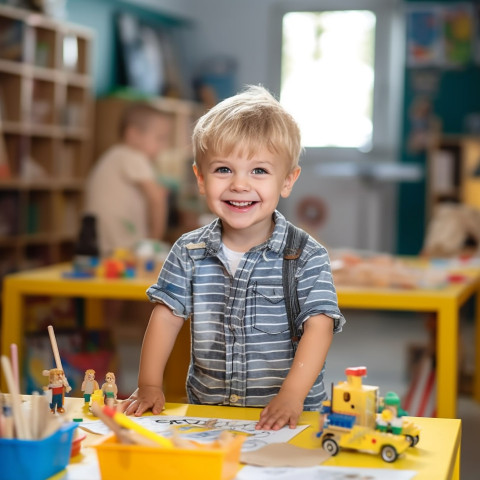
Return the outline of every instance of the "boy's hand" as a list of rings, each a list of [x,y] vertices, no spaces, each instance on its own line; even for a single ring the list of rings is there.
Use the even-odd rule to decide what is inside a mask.
[[[160,387],[150,386],[144,386],[136,389],[129,398],[125,400],[117,406],[117,409],[127,415],[141,416],[146,411],[151,408],[153,414],[160,414],[164,408],[165,402],[165,397],[163,391]]]
[[[260,419],[255,428],[257,430],[278,430],[287,424],[291,428],[296,428],[298,420],[303,410],[303,400],[300,400],[297,396],[286,393],[280,391],[276,397],[264,408],[260,415]]]

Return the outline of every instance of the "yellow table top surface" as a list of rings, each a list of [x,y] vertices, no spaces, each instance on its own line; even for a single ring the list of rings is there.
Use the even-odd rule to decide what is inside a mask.
[[[381,468],[388,470],[395,469],[416,471],[415,480],[446,480],[452,477],[456,455],[460,445],[461,427],[461,419],[414,418],[415,422],[421,427],[421,431],[419,444],[402,455],[392,465],[383,461],[379,456],[357,452],[341,450],[338,455],[327,460],[322,466]],[[261,410],[257,408],[248,408],[213,406],[192,405],[167,403],[163,414],[184,416],[252,420],[258,420]],[[289,442],[294,445],[306,448],[321,448],[320,442],[316,435],[319,416],[317,412],[303,412],[299,424],[307,424],[311,427],[304,430]],[[81,417],[96,418],[89,415],[85,415],[83,407],[83,399],[66,397],[66,404],[67,413],[74,418]],[[97,442],[100,436],[88,432],[82,447],[85,458],[91,457],[93,449],[87,447]],[[83,461],[80,455],[68,468],[74,468],[75,462]],[[53,478],[61,478],[60,474]]]

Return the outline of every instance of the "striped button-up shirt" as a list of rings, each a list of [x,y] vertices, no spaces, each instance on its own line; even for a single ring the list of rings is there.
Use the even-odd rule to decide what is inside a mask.
[[[282,268],[288,221],[278,212],[274,212],[275,227],[271,237],[264,244],[254,247],[244,254],[235,273],[231,273],[221,244],[221,222],[219,218],[206,226],[182,236],[172,248],[159,275],[158,281],[146,291],[151,301],[165,303],[175,315],[191,320],[192,351],[187,381],[188,401],[192,403],[262,407],[268,404],[278,392],[291,366],[294,356],[286,310],[282,282]],[[296,320],[300,332],[304,322],[313,315],[326,314],[333,319],[334,332],[340,331],[345,321],[338,308],[336,292],[332,280],[329,258],[325,248],[310,237],[300,257],[296,274],[298,298],[301,310]],[[326,397],[322,370],[304,403],[305,410],[317,409]]]

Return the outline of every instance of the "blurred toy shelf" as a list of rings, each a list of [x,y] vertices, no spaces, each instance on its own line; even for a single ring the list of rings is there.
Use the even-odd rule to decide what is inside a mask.
[[[31,11],[0,5],[0,279],[6,273],[71,259],[81,212],[84,178],[90,166],[91,153],[92,107],[90,60],[92,33],[89,29],[57,20]]]
[[[428,159],[427,194],[427,218],[431,217],[436,205],[442,202],[449,201],[466,204],[473,207],[480,208],[480,138],[471,136],[442,135],[429,150]]]

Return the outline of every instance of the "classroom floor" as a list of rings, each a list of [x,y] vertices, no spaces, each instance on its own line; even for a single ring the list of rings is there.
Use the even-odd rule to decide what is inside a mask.
[[[344,371],[346,367],[365,365],[368,370],[368,376],[364,383],[380,386],[380,395],[392,389],[402,397],[407,393],[411,380],[409,373],[409,353],[413,345],[421,345],[428,342],[428,334],[425,328],[425,318],[420,314],[392,312],[372,312],[347,310],[343,312],[347,320],[347,324],[341,334],[335,336],[328,358],[325,384],[329,385],[345,379]],[[458,404],[458,415],[462,420],[461,480],[479,480],[480,461],[478,453],[478,432],[480,432],[480,405],[472,400],[469,395],[460,394]],[[131,392],[135,389],[138,370],[139,343],[131,338],[121,342],[119,353],[122,391]],[[467,309],[462,313],[461,338],[465,369],[470,371],[473,367],[473,322]]]

